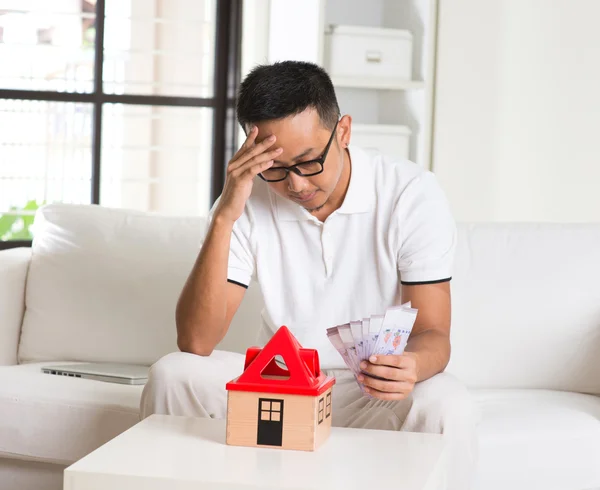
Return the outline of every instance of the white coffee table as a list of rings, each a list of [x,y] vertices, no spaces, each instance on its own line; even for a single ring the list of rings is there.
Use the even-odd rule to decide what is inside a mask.
[[[329,439],[318,451],[310,452],[229,446],[225,444],[225,421],[221,420],[155,415],[146,419],[66,469],[64,475],[64,490],[226,490],[277,489],[312,490],[388,488],[395,490],[435,490],[443,488],[445,473],[444,441],[441,435],[367,430],[333,428]]]

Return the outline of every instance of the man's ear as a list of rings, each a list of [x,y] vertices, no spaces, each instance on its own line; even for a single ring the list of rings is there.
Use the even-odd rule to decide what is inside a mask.
[[[351,131],[352,117],[349,115],[345,115],[338,121],[337,133],[338,141],[341,148],[347,148],[350,143],[351,137]]]

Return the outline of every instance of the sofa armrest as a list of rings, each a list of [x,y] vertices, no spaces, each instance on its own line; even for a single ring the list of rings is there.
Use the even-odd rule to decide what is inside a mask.
[[[31,257],[31,248],[16,248],[8,250],[0,251],[0,365],[10,365],[17,364],[17,351],[25,307],[25,288],[27,274]]]

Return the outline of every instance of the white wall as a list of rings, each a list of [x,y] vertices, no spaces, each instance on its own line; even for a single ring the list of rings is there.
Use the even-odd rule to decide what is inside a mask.
[[[323,6],[321,0],[303,0],[299,1],[281,0],[270,0],[269,62],[285,60],[295,60],[319,63],[322,39],[320,18]]]
[[[320,63],[322,36],[322,20],[323,0],[244,0],[243,8],[241,74],[242,79],[257,65],[286,60],[299,60]],[[241,146],[246,137],[243,130],[239,127],[238,140]]]
[[[579,222],[600,221],[600,39],[600,0],[440,0],[433,168],[449,196],[456,218],[463,221],[536,221]]]
[[[269,20],[270,0],[246,0],[243,2],[242,23],[242,40],[241,63],[241,72],[242,80],[256,65],[268,62],[269,40],[269,34],[270,22]]]
[[[286,60],[299,60],[320,63],[323,25],[322,20],[324,8],[324,0],[244,0],[243,5],[242,46],[241,70],[243,79],[252,68],[259,64],[271,63]]]

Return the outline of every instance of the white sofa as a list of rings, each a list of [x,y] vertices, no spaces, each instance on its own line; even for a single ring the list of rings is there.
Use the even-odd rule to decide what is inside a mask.
[[[142,388],[42,374],[39,366],[52,362],[77,361],[106,361],[150,364],[176,347],[174,312],[175,301],[200,247],[205,227],[205,219],[168,217],[87,206],[49,205],[37,214],[34,249],[15,249],[0,253],[0,490],[61,489],[64,468],[138,421],[138,404]],[[478,489],[588,489],[600,487],[600,225],[479,225],[460,225],[453,288],[453,353],[449,369],[467,384],[481,410]],[[253,342],[262,300],[258,286],[252,284],[221,348],[242,352]]]

